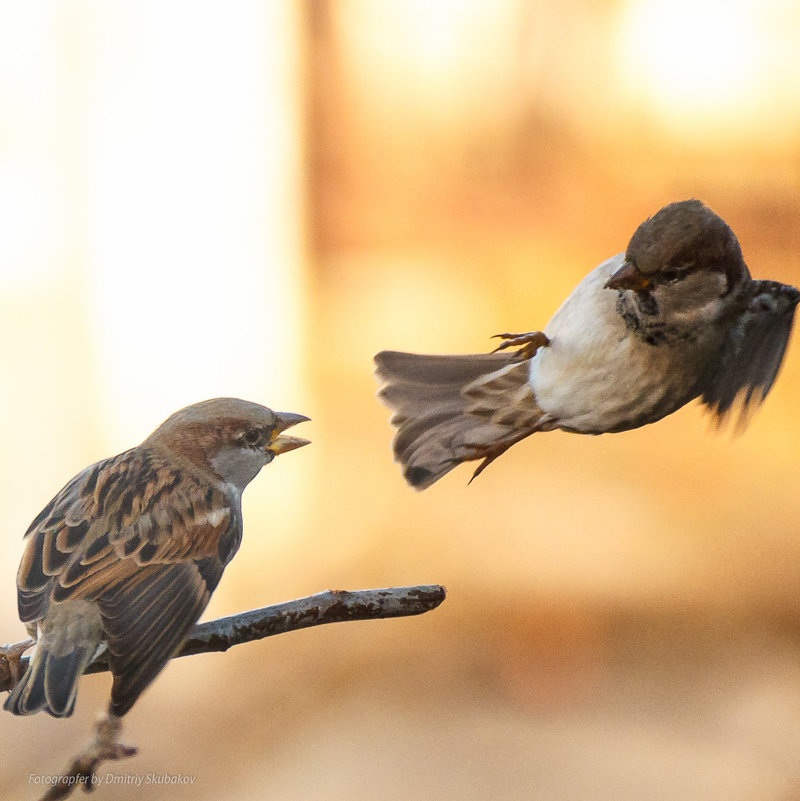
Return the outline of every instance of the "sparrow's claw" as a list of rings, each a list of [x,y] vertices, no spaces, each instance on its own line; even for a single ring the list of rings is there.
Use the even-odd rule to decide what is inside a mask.
[[[18,682],[23,672],[21,662],[24,652],[36,643],[34,639],[28,639],[23,641],[9,645],[0,646],[0,678],[7,669],[8,679],[8,685],[5,689],[12,689]],[[5,662],[5,670],[3,670],[3,662]]]
[[[533,429],[525,429],[510,435],[506,438],[487,445],[474,445],[471,449],[472,452],[466,460],[482,460],[474,472],[468,483],[469,485],[476,478],[496,459],[516,443],[533,433]]]
[[[491,338],[500,338],[506,340],[496,348],[493,352],[497,352],[505,349],[514,348],[520,348],[515,355],[519,360],[523,360],[532,358],[540,347],[545,347],[549,345],[550,341],[548,337],[541,331],[536,331],[519,334],[505,333],[495,335]]]

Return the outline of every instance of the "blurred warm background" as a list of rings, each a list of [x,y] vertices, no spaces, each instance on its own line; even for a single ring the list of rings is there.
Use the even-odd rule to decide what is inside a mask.
[[[196,775],[193,787],[159,787],[159,799],[405,799],[420,796],[453,800],[699,799],[785,801],[800,798],[800,587],[797,478],[800,352],[794,342],[772,396],[744,436],[714,435],[696,403],[647,429],[595,439],[558,433],[542,434],[514,448],[469,488],[464,467],[421,495],[405,487],[390,457],[388,413],[375,398],[370,356],[380,348],[459,352],[486,351],[491,333],[540,328],[578,280],[600,261],[623,249],[636,225],[670,200],[701,197],[735,228],[754,276],[800,283],[800,6],[793,0],[239,0],[233,3],[96,0],[31,3],[0,1],[0,408],[1,640],[21,639],[13,586],[23,530],[56,490],[84,465],[137,443],[174,409],[203,398],[231,394],[313,417],[301,433],[315,443],[267,469],[245,494],[245,540],[206,613],[213,617],[333,588],[444,582],[450,594],[442,608],[421,618],[323,627],[173,663],[127,717],[127,738],[141,747],[134,761],[101,767],[101,773]],[[58,772],[83,742],[108,693],[107,675],[84,679],[77,714],[68,721],[0,715],[0,798],[34,798],[28,775]],[[144,789],[100,789],[97,798],[141,799]]]

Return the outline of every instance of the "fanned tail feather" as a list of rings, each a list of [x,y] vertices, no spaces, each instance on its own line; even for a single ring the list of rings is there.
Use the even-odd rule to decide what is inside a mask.
[[[38,645],[28,668],[11,692],[4,705],[4,709],[18,715],[31,715],[42,709],[55,717],[67,717],[72,714],[76,699],[79,680],[94,654],[97,646],[85,644],[74,648],[66,654],[56,656],[44,646]]]
[[[398,429],[393,444],[395,459],[402,464],[404,477],[411,486],[421,490],[430,486],[461,462],[480,459],[484,460],[473,475],[478,475],[489,463],[516,442],[537,430],[541,423],[542,415],[528,383],[529,362],[515,353],[498,353],[454,356],[428,355],[383,351],[375,356],[377,377],[384,383],[379,395],[394,412],[390,422]]]

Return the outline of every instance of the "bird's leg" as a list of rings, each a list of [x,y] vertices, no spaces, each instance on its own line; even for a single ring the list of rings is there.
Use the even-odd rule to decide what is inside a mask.
[[[76,786],[80,785],[87,793],[94,789],[96,771],[102,762],[128,758],[137,754],[137,748],[119,742],[118,737],[122,727],[122,719],[109,712],[97,720],[93,739],[88,748],[73,761],[69,769],[56,780],[40,801],[54,801],[68,796]]]
[[[537,430],[535,427],[527,427],[522,430],[512,434],[501,440],[487,445],[474,445],[471,449],[472,453],[464,460],[482,460],[474,472],[468,483],[469,485],[478,476],[496,459],[511,447]]]
[[[22,657],[25,651],[35,644],[35,640],[30,638],[20,642],[4,646],[0,646],[0,676],[7,671],[8,677],[8,689],[13,688],[19,680],[23,672],[21,662]],[[3,663],[5,663],[5,670],[3,670]]]
[[[532,358],[539,348],[548,346],[550,342],[549,338],[541,331],[534,331],[520,334],[506,333],[499,334],[492,337],[506,340],[492,352],[496,352],[510,348],[520,348],[514,356],[520,360],[528,359]]]
[[[134,756],[138,750],[134,747],[122,744],[117,740],[122,728],[122,719],[110,712],[98,719],[95,728],[95,736],[90,750],[93,748],[101,760],[115,760]]]

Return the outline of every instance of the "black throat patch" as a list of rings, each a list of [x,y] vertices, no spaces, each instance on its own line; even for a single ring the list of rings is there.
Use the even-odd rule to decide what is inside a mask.
[[[647,291],[632,292],[619,290],[616,307],[617,313],[622,317],[627,329],[633,332],[646,343],[655,347],[694,340],[696,336],[693,332],[668,325],[659,315],[659,308],[656,299]]]

